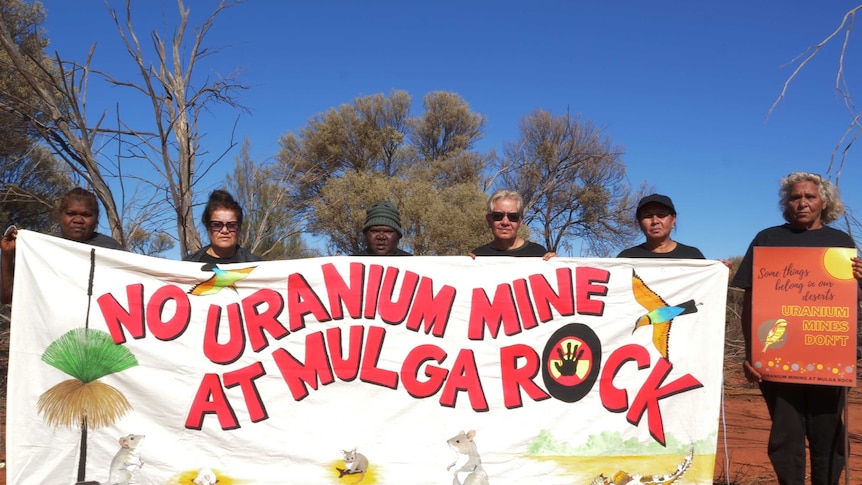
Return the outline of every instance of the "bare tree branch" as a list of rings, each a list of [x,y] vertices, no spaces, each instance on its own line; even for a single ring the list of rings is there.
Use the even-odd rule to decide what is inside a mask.
[[[179,24],[168,44],[155,30],[150,35],[157,61],[155,66],[148,64],[132,22],[131,0],[126,0],[125,20],[121,21],[116,11],[106,4],[128,53],[136,64],[140,78],[138,82],[120,80],[102,70],[98,72],[114,86],[131,88],[147,97],[150,101],[156,133],[140,131],[125,125],[123,131],[135,137],[139,141],[129,148],[132,156],[147,160],[168,185],[164,186],[153,185],[155,189],[167,190],[167,198],[176,215],[175,220],[181,255],[201,247],[200,235],[194,223],[193,208],[194,185],[236,144],[232,136],[221,154],[198,168],[198,158],[201,154],[199,118],[204,110],[208,109],[211,102],[222,103],[232,107],[242,107],[232,98],[232,92],[246,88],[230,78],[210,83],[207,79],[202,87],[195,89],[192,85],[195,66],[198,60],[218,51],[203,47],[204,39],[220,13],[243,2],[221,0],[202,25],[195,29],[191,51],[184,56],[184,45],[189,27],[189,11],[181,0],[177,1],[180,18]]]
[[[88,181],[104,207],[112,235],[116,239],[124,243],[123,228],[112,192],[94,156],[93,141],[96,130],[88,127],[83,102],[84,96],[74,89],[74,80],[80,75],[79,82],[85,85],[88,73],[86,66],[82,68],[73,64],[64,64],[58,54],[53,65],[44,57],[28,56],[21,51],[9,35],[10,29],[0,17],[0,47],[8,56],[18,74],[24,79],[37,100],[38,105],[20,98],[10,103],[6,98],[0,104],[0,108],[27,120],[40,136],[59,153],[74,171]],[[72,67],[67,72],[66,65]]]
[[[781,91],[766,114],[767,122],[780,102],[786,97],[790,85],[804,68],[821,52],[822,48],[837,38],[840,33],[844,33],[837,62],[835,82],[835,90],[841,97],[843,103],[851,118],[847,128],[837,142],[832,152],[826,172],[828,177],[832,173],[836,186],[840,186],[840,178],[846,162],[849,151],[862,131],[862,114],[857,110],[851,94],[848,81],[846,77],[845,62],[849,47],[852,29],[855,21],[855,16],[862,8],[861,4],[846,12],[838,26],[828,35],[818,43],[808,48],[790,61],[789,65],[796,65],[795,69],[785,81]],[[853,216],[846,216],[847,229],[852,237],[854,227],[859,228],[859,223]]]

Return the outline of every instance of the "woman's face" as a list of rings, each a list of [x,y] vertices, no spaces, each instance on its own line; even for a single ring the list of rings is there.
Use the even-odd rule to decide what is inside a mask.
[[[213,247],[225,249],[232,249],[238,244],[239,226],[237,215],[233,210],[225,209],[217,209],[212,212],[207,229],[209,233],[211,244]]]
[[[503,198],[494,202],[492,214],[486,214],[486,220],[492,232],[494,239],[498,241],[505,240],[511,241],[516,239],[521,222],[516,200]]]
[[[85,201],[77,199],[70,199],[65,209],[59,213],[59,220],[62,236],[67,239],[83,242],[87,241],[92,238],[97,226],[97,214],[94,208],[90,204]]]
[[[817,186],[814,182],[808,181],[803,181],[793,185],[788,198],[785,215],[789,215],[790,225],[798,229],[818,229],[822,227],[822,212],[825,208],[825,204],[821,197]]]
[[[668,239],[672,230],[675,225],[676,216],[674,216],[669,208],[662,204],[655,202],[651,202],[640,208],[638,215],[638,220],[640,228],[648,241],[662,241]]]

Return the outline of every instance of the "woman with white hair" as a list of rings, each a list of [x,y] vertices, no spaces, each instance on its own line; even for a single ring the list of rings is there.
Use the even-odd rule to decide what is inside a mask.
[[[746,358],[742,367],[749,381],[758,383],[772,420],[768,446],[768,454],[780,484],[801,484],[805,482],[806,470],[806,439],[810,456],[812,485],[837,485],[845,460],[844,437],[844,424],[841,416],[846,397],[844,388],[836,386],[765,381],[751,363],[753,254],[755,247],[833,247],[856,248],[854,241],[846,232],[827,226],[844,212],[844,206],[834,185],[819,175],[805,172],[794,172],[781,180],[779,205],[786,223],[759,231],[750,245],[730,285],[745,289],[743,304],[742,322],[746,348]],[[852,260],[853,277],[862,281],[862,260],[855,256]]]

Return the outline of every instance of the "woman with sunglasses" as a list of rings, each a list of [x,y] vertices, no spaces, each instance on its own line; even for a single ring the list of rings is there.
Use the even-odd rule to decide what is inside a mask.
[[[517,234],[523,220],[523,200],[520,194],[514,191],[504,189],[496,192],[488,199],[486,221],[491,231],[494,239],[490,243],[477,247],[468,254],[472,257],[485,256],[542,257],[546,260],[556,255],[541,245],[524,239]]]
[[[215,190],[211,194],[202,216],[202,221],[208,232],[211,243],[192,254],[185,257],[184,261],[211,263],[242,263],[259,261],[263,259],[239,245],[239,240],[243,217],[243,210],[230,193],[223,190]]]
[[[660,194],[652,194],[640,199],[636,211],[636,220],[646,239],[644,243],[624,250],[618,254],[617,258],[664,258],[687,259],[706,259],[701,251],[695,247],[686,245],[673,240],[670,236],[676,221],[676,211],[670,198]]]

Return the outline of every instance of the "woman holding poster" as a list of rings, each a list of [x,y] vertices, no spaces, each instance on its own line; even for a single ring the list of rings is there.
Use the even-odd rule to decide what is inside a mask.
[[[772,423],[768,445],[768,454],[780,484],[804,484],[806,473],[806,439],[810,451],[811,485],[837,485],[845,459],[844,440],[844,426],[841,415],[846,396],[845,388],[839,386],[789,382],[776,382],[764,380],[761,372],[752,365],[752,311],[754,271],[754,247],[855,248],[854,240],[843,231],[827,226],[845,211],[837,190],[833,184],[819,175],[805,172],[794,172],[781,180],[779,195],[785,224],[761,230],[752,241],[730,286],[745,289],[742,323],[746,346],[746,359],[743,366],[745,375],[749,381],[758,383],[771,417]],[[853,278],[862,281],[862,259],[852,257]]]

